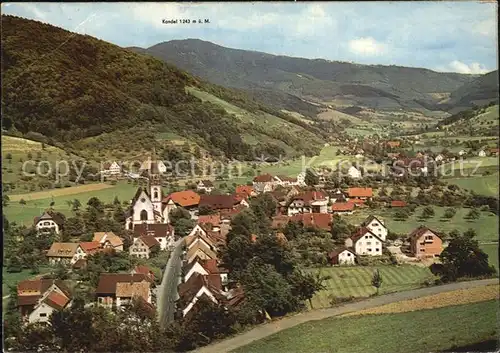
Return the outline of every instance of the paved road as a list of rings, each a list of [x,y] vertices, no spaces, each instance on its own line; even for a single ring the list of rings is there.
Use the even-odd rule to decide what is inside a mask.
[[[174,249],[166,265],[166,266],[161,284],[158,288],[157,307],[159,321],[161,326],[163,327],[174,320],[175,306],[175,302],[178,298],[177,287],[180,282],[182,264],[182,260],[181,256],[184,243],[184,238],[180,238],[174,245]]]
[[[438,286],[423,288],[409,291],[394,293],[372,298],[354,303],[350,303],[337,307],[310,311],[258,326],[250,331],[205,347],[203,347],[195,351],[201,353],[220,353],[229,352],[235,349],[246,345],[252,342],[263,338],[285,329],[290,328],[305,322],[315,320],[319,320],[353,311],[357,311],[391,303],[458,289],[471,288],[491,284],[498,284],[500,280],[496,279],[479,280],[475,281],[461,282]]]

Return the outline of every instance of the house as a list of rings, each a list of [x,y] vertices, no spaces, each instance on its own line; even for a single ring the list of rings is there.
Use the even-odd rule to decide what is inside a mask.
[[[133,298],[141,298],[146,302],[152,304],[152,279],[147,275],[141,273],[129,274],[105,273],[101,273],[95,293],[98,305],[110,308],[114,307],[118,309],[124,307],[129,306]]]
[[[123,240],[112,232],[95,232],[93,238],[92,242],[99,242],[101,247],[104,248],[109,248],[113,249],[118,252],[123,250]]]
[[[287,208],[287,212],[288,216],[300,213],[328,213],[328,208],[327,208],[329,200],[328,196],[324,193],[320,191],[307,191],[293,197]]]
[[[486,157],[486,152],[483,150],[482,150],[478,152],[478,156],[481,157]]]
[[[163,199],[162,202],[164,206],[163,212],[163,216],[167,218],[170,212],[178,207],[182,207],[190,212],[192,218],[195,219],[198,217],[198,208],[200,200],[200,195],[195,192],[191,190],[184,190],[186,191],[175,192],[170,194]],[[169,221],[165,222],[168,223]]]
[[[353,188],[348,188],[348,189],[347,193],[349,198],[364,200],[370,200],[373,196],[373,192],[372,188],[367,188],[351,187]]]
[[[384,221],[379,218],[375,217],[377,216],[370,215],[361,223],[361,227],[365,227],[366,228],[376,235],[383,241],[385,241],[388,233],[388,229],[385,226]]]
[[[332,205],[332,213],[337,214],[351,214],[354,212],[354,208],[355,204],[351,202],[337,202]]]
[[[297,178],[294,178],[282,175],[278,175],[274,177],[276,181],[277,185],[283,186],[284,187],[288,187],[294,185],[298,185]]]
[[[272,218],[271,228],[274,229],[283,229],[290,220],[290,217],[286,215],[277,215]]]
[[[499,154],[499,148],[493,148],[489,149],[490,156],[497,157]]]
[[[67,265],[72,265],[80,258],[84,258],[83,251],[81,254],[77,254],[77,251],[80,247],[78,243],[72,243],[68,242],[64,243],[58,242],[54,242],[51,246],[46,255],[50,264],[52,265],[60,263]]]
[[[383,242],[380,238],[365,227],[361,227],[350,237],[345,240],[345,247],[352,248],[357,255],[362,255],[377,256],[382,255],[382,250]]]
[[[122,171],[121,168],[121,166],[115,161],[111,162],[113,163],[104,163],[103,165],[103,169],[100,171],[104,174],[113,176],[120,175]]]
[[[394,208],[406,207],[407,205],[408,204],[404,201],[400,200],[392,200],[389,207]]]
[[[235,195],[200,195],[199,208],[205,207],[211,210],[225,211],[232,210],[239,206],[250,207],[247,201]]]
[[[131,274],[133,275],[136,274],[141,274],[145,275],[150,278],[153,282],[154,280],[154,274],[149,267],[142,265],[136,265],[133,270],[132,268]]]
[[[439,257],[443,249],[442,240],[437,233],[428,228],[424,226],[420,226],[409,234],[410,246],[410,251],[412,256],[420,258],[435,257]]]
[[[331,214],[327,213],[305,213],[301,214],[296,214],[290,217],[290,221],[295,222],[302,222],[304,227],[313,227],[328,231],[329,231],[331,226],[332,218]]]
[[[330,201],[334,203],[337,202],[346,202],[347,200],[345,193],[340,189],[338,188],[330,192]]]
[[[207,259],[203,260],[198,258],[193,261],[185,265],[183,271],[185,273],[184,277],[184,281],[187,282],[191,276],[196,273],[207,276],[210,275],[218,275],[220,276],[222,287],[227,286],[228,282],[228,271],[220,266],[218,259]]]
[[[44,212],[40,217],[35,217],[34,222],[34,226],[38,232],[43,233],[47,233],[52,231],[56,234],[60,233],[64,226],[64,218],[59,215],[59,214],[49,210]]]
[[[216,275],[202,275],[198,273],[194,273],[186,282],[182,283],[178,287],[179,298],[177,304],[178,309],[181,310],[184,318],[192,310],[198,300],[202,297],[204,297],[212,301],[217,304],[224,300],[224,297],[222,293],[222,285],[220,276]]]
[[[272,175],[268,174],[263,174],[255,177],[254,176],[253,183],[253,188],[256,192],[260,193],[273,191],[276,186],[277,186],[277,182],[276,180]]]
[[[331,265],[355,265],[356,255],[353,251],[344,247],[334,250],[328,254],[328,260]]]
[[[48,322],[51,314],[57,310],[61,310],[70,305],[71,299],[71,293],[63,281],[51,279],[39,279],[35,280],[25,280],[18,283],[17,288],[17,304],[20,314],[24,321],[31,323],[38,322]]]
[[[458,153],[459,156],[463,156],[467,154],[467,151],[466,151],[462,149],[462,151],[461,149]]]
[[[296,180],[296,185],[299,186],[306,186],[307,184],[305,182],[306,173],[305,172],[301,172],[297,175]]]
[[[203,191],[207,193],[211,193],[214,188],[215,188],[213,183],[209,180],[202,180],[198,182],[197,187],[197,191]]]
[[[362,176],[361,171],[360,171],[356,168],[353,166],[352,166],[348,169],[347,174],[348,176],[353,179],[360,179]]]
[[[139,238],[135,238],[132,245],[130,246],[129,251],[130,256],[134,256],[136,257],[149,259],[151,252],[155,252],[154,248],[156,247],[160,250],[160,243],[152,236],[140,236]]]
[[[144,172],[151,172],[155,170],[154,172],[159,172],[157,173],[163,174],[167,172],[167,168],[163,161],[161,160],[157,160],[153,161],[150,156],[149,158],[142,163],[139,169],[139,171],[143,173],[144,175]]]
[[[241,185],[236,187],[235,192],[237,194],[245,194],[247,199],[248,198],[253,197],[257,195],[257,194],[252,186],[248,185]]]
[[[214,247],[208,246],[206,240],[202,242],[200,241],[194,242],[189,246],[186,254],[185,259],[187,263],[191,263],[193,261],[197,258],[201,259],[199,260],[217,259],[217,254],[214,250]]]
[[[212,231],[219,231],[222,221],[220,213],[215,213],[217,214],[204,215],[200,215],[197,222],[200,225],[210,225]]]
[[[135,237],[146,236],[154,237],[159,244],[161,250],[166,250],[170,246],[174,244],[175,240],[175,236],[174,229],[171,224],[163,223],[157,223],[151,224],[145,223],[147,224],[141,224],[135,225],[133,231]]]

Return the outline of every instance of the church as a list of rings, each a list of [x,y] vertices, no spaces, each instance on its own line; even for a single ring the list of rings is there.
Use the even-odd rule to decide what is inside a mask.
[[[147,187],[140,187],[138,188],[134,197],[131,201],[131,205],[126,214],[125,227],[130,230],[134,230],[134,225],[141,224],[146,224],[169,223],[168,213],[166,208],[162,206],[163,192],[162,193],[161,173],[158,168],[158,164],[152,161],[150,169],[143,172],[143,175],[147,173],[148,183]]]

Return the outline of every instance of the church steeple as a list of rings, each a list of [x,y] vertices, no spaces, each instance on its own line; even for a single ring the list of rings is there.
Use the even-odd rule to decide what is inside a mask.
[[[151,200],[154,206],[157,211],[161,211],[162,191],[161,174],[158,167],[158,160],[155,147],[153,147],[152,156],[150,159],[150,167],[148,179]]]

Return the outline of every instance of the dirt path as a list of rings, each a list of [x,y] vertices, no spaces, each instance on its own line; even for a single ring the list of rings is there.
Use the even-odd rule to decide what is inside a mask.
[[[498,284],[499,280],[495,277],[494,279],[480,280],[454,283],[445,285],[423,288],[410,291],[394,293],[372,298],[358,302],[346,304],[341,306],[332,308],[315,310],[299,314],[276,321],[258,326],[249,331],[231,338],[201,348],[195,351],[202,353],[221,353],[228,352],[251,343],[252,341],[259,340],[278,332],[312,320],[319,320],[349,312],[362,310],[396,302],[425,296],[453,290],[472,288],[492,284]]]

